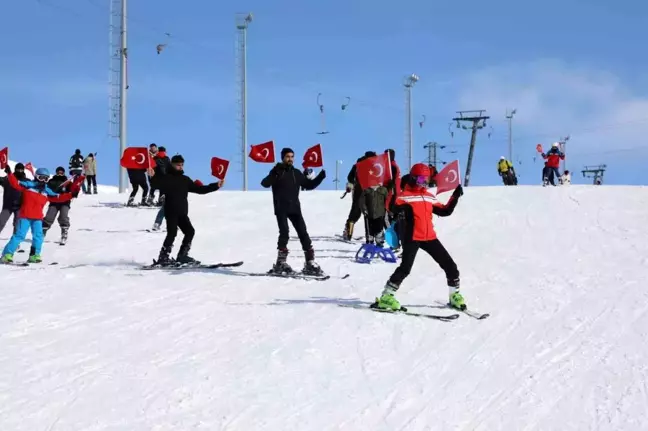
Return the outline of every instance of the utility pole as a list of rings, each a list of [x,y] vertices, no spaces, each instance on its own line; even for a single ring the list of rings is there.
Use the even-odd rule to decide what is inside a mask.
[[[339,165],[340,165],[344,162],[341,160],[336,160],[335,178],[333,182],[336,184],[335,189],[336,190],[338,190],[339,186],[339,181],[340,183],[339,176]]]
[[[128,80],[127,79],[127,0],[111,0],[110,7],[109,38],[110,55],[109,78],[109,136],[119,139],[119,159],[121,159],[127,144],[127,132],[126,125]],[[118,173],[119,183],[119,193],[125,193],[127,184],[126,171],[120,164]]]
[[[240,143],[242,162],[243,184],[242,187],[243,191],[248,191],[247,170],[248,169],[247,162],[247,67],[246,63],[247,49],[247,29],[253,18],[251,13],[245,14],[237,14],[237,21],[236,26],[238,31],[237,40],[237,60],[238,65],[237,74],[237,78],[239,86],[239,97],[237,101],[239,106]]]
[[[412,117],[412,88],[419,79],[418,75],[412,74],[405,78],[404,82],[406,107],[406,132],[405,136],[406,146],[406,154],[408,162],[408,172],[411,168],[413,163],[413,140]]]
[[[582,172],[584,177],[593,178],[593,185],[601,185],[602,183],[604,173],[606,169],[606,164],[595,166],[585,166]]]
[[[458,117],[453,118],[453,121],[456,121],[457,127],[466,130],[471,130],[471,140],[467,164],[464,182],[465,187],[469,186],[472,162],[477,135],[477,131],[487,126],[485,121],[491,117],[484,115],[485,110],[474,110],[472,111],[457,111]],[[463,122],[471,122],[473,126],[467,126],[460,124]]]
[[[439,145],[435,142],[428,142],[425,146],[424,144],[424,149],[428,149],[428,165],[433,165],[436,169],[437,163],[437,145]]]
[[[560,150],[562,151],[565,156],[565,160],[562,161],[562,163],[563,173],[566,169],[566,145],[570,138],[569,134],[568,136],[564,137],[561,138],[559,142],[558,142],[560,146]]]
[[[509,161],[514,164],[513,155],[513,149],[512,128],[512,121],[513,117],[516,113],[516,109],[514,109],[509,112],[507,112],[506,117],[508,121],[508,137],[509,157]]]

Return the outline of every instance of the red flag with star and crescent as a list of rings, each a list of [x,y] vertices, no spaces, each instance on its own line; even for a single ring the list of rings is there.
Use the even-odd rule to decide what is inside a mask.
[[[221,180],[224,180],[229,166],[229,161],[227,160],[216,157],[211,158],[211,172],[213,176]]]
[[[448,191],[452,191],[458,187],[461,183],[461,178],[460,173],[459,162],[460,161],[456,160],[446,165],[441,171],[439,171],[435,178],[437,185],[437,194],[443,193]]]
[[[123,155],[120,160],[120,164],[123,168],[128,169],[143,169],[154,168],[156,164],[150,156],[148,148],[144,147],[129,147],[124,150]]]
[[[260,144],[252,145],[250,150],[249,157],[256,162],[261,163],[275,163],[274,141],[268,141]]]
[[[361,187],[363,190],[373,186],[386,185],[391,179],[391,162],[388,153],[385,153],[366,159],[360,162],[356,163],[356,174]]]
[[[322,149],[319,143],[314,146],[307,149],[303,157],[303,162],[302,164],[303,168],[318,168],[323,167],[323,162]]]

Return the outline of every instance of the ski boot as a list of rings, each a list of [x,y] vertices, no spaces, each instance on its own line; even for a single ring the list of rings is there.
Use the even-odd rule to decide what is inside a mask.
[[[342,236],[344,240],[351,241],[352,239],[353,232],[354,228],[354,223],[350,221],[347,221],[344,228]]]
[[[153,231],[159,231],[161,229],[161,225],[158,223],[154,223],[153,227],[152,228]]]
[[[459,291],[454,291],[456,292],[451,293],[449,299],[449,304],[451,308],[454,308],[462,311],[466,310],[467,306],[466,305],[463,297]]]
[[[319,265],[315,262],[314,257],[314,250],[311,248],[305,252],[305,257],[306,261],[302,273],[308,275],[312,275],[316,276],[323,275],[323,272]]]
[[[37,254],[33,254],[32,256],[31,254],[27,262],[30,263],[41,263],[42,261],[42,260],[41,256]]]
[[[63,228],[61,228],[61,232],[60,245],[65,245],[67,242],[68,236],[68,232],[69,228],[65,227]]]
[[[183,244],[180,248],[177,256],[176,261],[179,264],[189,266],[194,265],[198,265],[201,263],[188,255],[192,244]]]
[[[0,262],[7,264],[9,264],[13,263],[13,255],[8,253],[6,254],[4,254],[0,260]]]
[[[149,202],[146,198],[142,198],[142,200],[140,204],[141,207],[146,207],[150,206]]]
[[[98,186],[93,186],[93,194],[96,194],[94,195],[98,194],[97,187]]]
[[[374,237],[375,242],[376,246],[381,247],[379,248],[384,248],[385,240],[384,231],[381,231],[379,234]]]
[[[388,281],[385,286],[380,298],[376,298],[375,302],[369,307],[383,310],[394,311],[407,311],[406,308],[401,306],[400,302],[396,299],[394,295],[398,289],[398,286],[393,283]]]
[[[134,203],[134,199],[133,197],[129,197],[129,198],[126,204],[127,207],[132,207],[137,206]]]
[[[155,261],[155,265],[158,266],[169,266],[174,264],[175,263],[169,256],[172,250],[172,246],[168,247],[163,246],[160,251],[157,261]]]
[[[295,273],[291,266],[287,262],[287,258],[289,253],[289,249],[278,249],[277,259],[269,273],[284,274]]]

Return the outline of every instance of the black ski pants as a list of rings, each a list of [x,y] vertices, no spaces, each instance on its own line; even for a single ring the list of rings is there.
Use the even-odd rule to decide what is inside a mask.
[[[351,209],[348,216],[347,222],[357,223],[361,216],[362,212],[360,206],[360,201],[362,198],[362,191],[359,185],[355,185],[352,196],[352,204]]]
[[[0,231],[1,233],[12,214],[13,216],[13,232],[16,233],[18,224],[18,216],[19,210],[13,211],[9,209],[2,209],[0,212]]]
[[[133,189],[130,195],[130,198],[135,198],[136,195],[139,189],[140,186],[143,190],[143,194],[142,201],[145,201],[147,197],[149,191],[149,187],[147,182],[146,181],[146,177],[142,177],[141,179],[134,178],[136,179],[131,178],[130,182]]]
[[[368,231],[369,235],[374,237],[380,234],[383,230],[385,225],[385,221],[384,217],[379,217],[381,218],[367,219],[368,229]]]
[[[95,189],[97,188],[96,175],[87,175],[86,178],[88,189],[88,193],[91,193],[93,187]]]
[[[435,240],[422,242],[416,241],[411,241],[403,243],[403,251],[401,263],[392,275],[389,280],[394,285],[399,286],[408,275],[409,275],[419,249],[421,249],[429,254],[442,269],[444,270],[449,286],[459,286],[459,272],[456,264],[445,248],[439,240]]]
[[[277,223],[279,228],[279,236],[277,246],[278,250],[283,250],[287,249],[289,238],[289,228],[288,221],[290,221],[296,231],[302,246],[302,250],[307,251],[312,249],[312,243],[307,230],[306,224],[301,213],[302,212],[288,214],[284,213],[276,214]]]
[[[170,214],[167,212],[165,216],[167,227],[167,233],[163,245],[165,248],[169,248],[173,246],[177,234],[179,228],[184,236],[181,247],[190,247],[195,234],[195,230],[188,216],[189,215],[182,215]]]

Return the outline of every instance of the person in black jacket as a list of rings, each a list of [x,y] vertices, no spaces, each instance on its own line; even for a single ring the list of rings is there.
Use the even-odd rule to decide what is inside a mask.
[[[224,185],[224,181],[203,186],[197,184],[184,174],[184,158],[180,155],[174,155],[171,160],[171,167],[165,175],[158,175],[154,169],[148,169],[148,174],[155,187],[165,195],[164,209],[167,228],[167,233],[157,261],[157,265],[168,265],[174,263],[169,257],[179,228],[185,234],[176,259],[177,264],[197,264],[201,263],[188,255],[195,232],[188,215],[188,193],[205,194],[217,191]]]
[[[0,183],[3,189],[3,198],[2,209],[0,212],[0,232],[3,230],[10,217],[13,215],[14,234],[17,228],[18,213],[21,203],[21,192],[10,186],[7,175],[4,177],[0,178]],[[24,165],[18,162],[15,166],[15,170],[14,174],[19,181],[25,180]],[[5,169],[5,173],[8,175],[12,172],[8,165]]]
[[[298,234],[305,256],[304,273],[317,275],[323,272],[314,259],[314,251],[301,210],[299,195],[301,189],[312,190],[319,186],[326,176],[324,169],[313,179],[309,179],[299,170],[294,167],[294,151],[288,147],[281,150],[282,162],[275,165],[267,176],[260,183],[265,188],[272,188],[274,209],[279,229],[277,262],[273,265],[272,271],[278,273],[289,273],[294,271],[286,262],[289,251],[287,247],[289,239],[289,228],[288,221],[289,219]]]
[[[69,212],[71,204],[71,199],[70,201],[57,203],[50,203],[44,219],[43,220],[43,233],[46,234],[53,224],[58,214],[58,222],[61,229],[61,235],[60,244],[63,245],[67,242],[68,233],[70,226]],[[51,178],[47,184],[51,190],[57,193],[63,193],[70,192],[71,182],[65,174],[65,169],[62,167],[56,167],[56,174]]]
[[[82,175],[84,166],[84,158],[82,154],[80,149],[76,149],[74,155],[70,157],[69,164],[69,174],[72,176]],[[89,192],[84,182],[82,185],[82,189],[85,194]]]
[[[155,174],[159,176],[166,175],[171,166],[171,162],[169,158],[166,154],[166,148],[161,146],[156,154],[155,160],[156,164],[155,170]],[[161,193],[157,204],[161,207],[156,216],[152,230],[156,231],[160,230],[162,222],[164,219],[164,195],[165,194]],[[152,205],[152,201],[148,203]]]
[[[348,193],[352,191],[352,205],[345,226],[342,237],[349,242],[352,238],[355,223],[359,220],[362,214],[360,206],[363,191],[357,178],[356,169],[356,165],[354,164],[348,173],[346,191]],[[375,157],[377,154],[372,151],[367,151],[364,156],[358,159],[356,163],[363,161],[371,157]]]
[[[149,186],[147,182],[147,177],[145,169],[127,169],[129,180],[132,187],[132,191],[127,202],[127,206],[135,206],[134,201],[136,195],[140,187],[142,188],[142,195],[141,206],[148,206],[147,195],[148,197]]]

